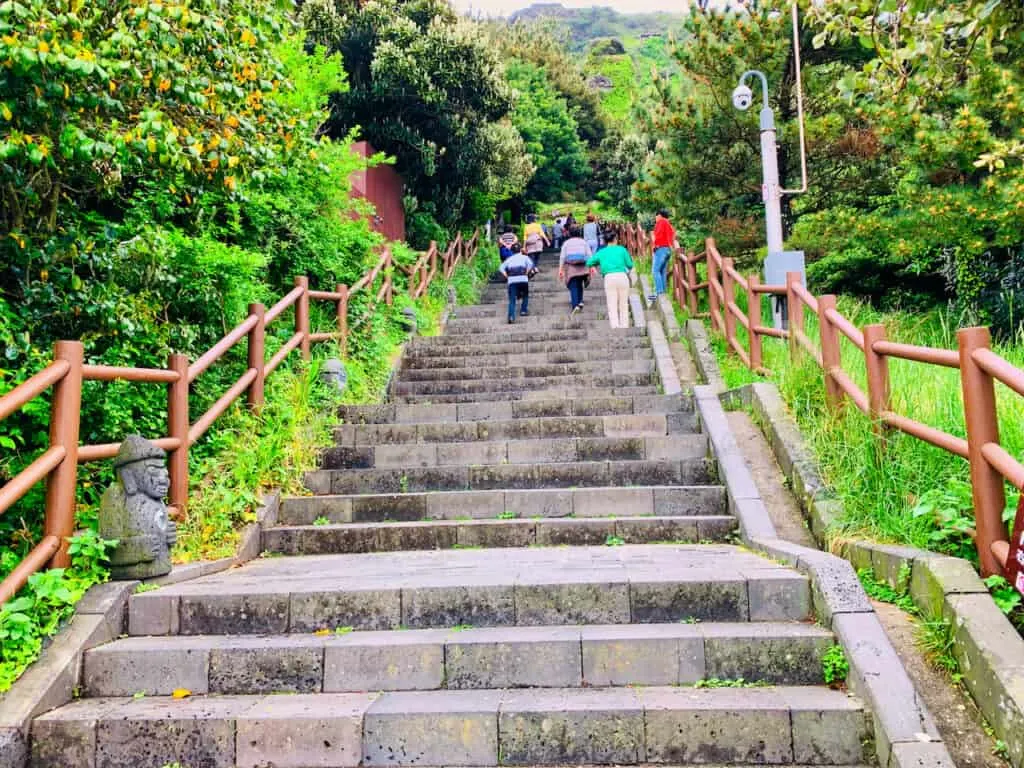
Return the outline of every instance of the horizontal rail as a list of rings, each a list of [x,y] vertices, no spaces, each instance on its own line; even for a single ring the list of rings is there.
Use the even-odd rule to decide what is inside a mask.
[[[250,315],[193,363],[188,367],[188,382],[193,382],[206,370],[252,330],[258,322],[258,316]]]
[[[343,298],[341,294],[336,292],[325,291],[309,290],[309,296],[311,299],[331,301],[339,301]]]
[[[0,490],[0,514],[9,509],[12,505],[23,497],[36,483],[45,478],[63,461],[67,454],[65,448],[61,446],[52,446],[7,483]]]
[[[264,367],[266,377],[274,371],[287,356],[292,351],[300,345],[303,337],[302,333],[297,332],[274,354]]]
[[[120,442],[78,447],[78,463],[84,463],[116,457],[121,446]],[[165,451],[172,451],[178,449],[181,445],[181,439],[168,437],[151,441]]]
[[[989,349],[975,349],[971,357],[979,367],[994,378],[1024,397],[1024,371],[1017,368]]]
[[[705,252],[701,252],[688,257],[686,257],[683,259],[689,263],[696,263],[705,259],[706,257]]]
[[[754,332],[760,335],[773,337],[783,339],[789,338],[789,334],[788,330],[773,328],[759,325],[754,327]]]
[[[862,351],[864,350],[864,338],[862,332],[854,326],[851,322],[835,309],[828,309],[825,313],[826,317],[836,328]]]
[[[355,283],[351,286],[349,292],[350,296],[368,285],[372,284],[383,267],[387,259],[387,253],[384,253],[374,267]]]
[[[151,369],[127,367],[119,367],[87,364],[82,367],[84,380],[105,381],[121,380],[139,382],[173,383],[179,380],[180,376],[176,371],[161,369]]]
[[[958,351],[898,343],[885,340],[877,340],[872,345],[872,350],[877,354],[907,360],[959,369],[960,364]]]
[[[700,290],[707,289],[710,284],[706,281],[695,284],[695,285],[691,286],[687,286],[690,290],[695,292]]]
[[[839,386],[843,391],[863,413],[867,413],[869,410],[868,398],[861,388],[840,368],[834,368],[829,371],[829,375]]]
[[[816,313],[818,310],[818,304],[817,300],[803,285],[798,282],[794,282],[792,285],[793,293],[810,309]]]
[[[748,353],[745,351],[737,338],[729,338],[728,340],[729,344],[740,359],[749,368],[750,366],[750,359]]]
[[[888,411],[881,415],[883,423],[889,426],[900,430],[925,442],[959,456],[965,459],[969,458],[967,441],[904,416]]]
[[[749,331],[750,327],[749,319],[743,311],[738,306],[735,301],[729,300],[731,301],[726,302],[726,306],[730,313],[733,314],[744,328]]]
[[[303,286],[298,286],[293,289],[269,309],[265,312],[264,319],[265,324],[269,324],[273,321],[300,298],[304,290]]]
[[[8,392],[0,398],[0,421],[18,410],[27,403],[61,380],[71,369],[70,363],[65,360],[58,360],[45,368]]]
[[[820,352],[801,329],[793,328],[792,331],[793,337],[799,345],[809,354],[814,358],[820,367],[823,365],[822,357]]]
[[[753,287],[753,292],[760,294],[764,294],[787,295],[787,287],[784,285],[759,284]]]
[[[982,446],[982,454],[988,463],[1002,475],[1008,482],[1019,490],[1024,491],[1024,466],[1019,462],[1008,452],[997,443],[987,443]]]
[[[749,287],[747,279],[734,268],[730,267],[726,267],[723,271],[728,275],[740,286],[746,291]]]
[[[51,534],[43,538],[20,563],[0,584],[0,605],[11,599],[28,581],[31,576],[42,569],[53,557],[61,547],[61,541],[58,536]]]
[[[327,341],[339,338],[341,334],[338,332],[318,332],[316,333],[311,333],[309,336],[311,342],[316,342]]]
[[[214,403],[206,413],[202,415],[188,431],[188,441],[190,446],[200,439],[214,422],[220,417],[248,387],[255,379],[257,375],[256,369],[250,368]]]

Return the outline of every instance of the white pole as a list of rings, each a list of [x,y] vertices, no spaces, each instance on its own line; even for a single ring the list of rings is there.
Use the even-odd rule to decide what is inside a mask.
[[[773,112],[766,104],[760,114],[760,126],[761,150],[763,173],[763,199],[765,205],[767,248],[769,254],[781,253],[783,249],[783,241],[781,211],[781,195],[777,157],[776,134]]]

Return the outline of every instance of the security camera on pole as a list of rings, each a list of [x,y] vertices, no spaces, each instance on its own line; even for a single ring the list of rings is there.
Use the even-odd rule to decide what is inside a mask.
[[[753,92],[746,82],[752,77],[760,78],[762,89],[762,108],[760,114],[760,140],[763,177],[762,191],[765,208],[767,251],[764,279],[767,284],[782,285],[786,283],[786,273],[795,271],[805,275],[804,256],[803,251],[783,251],[781,204],[782,194],[799,194],[807,191],[807,177],[798,32],[797,6],[795,0],[792,6],[793,18],[793,39],[797,77],[796,81],[801,153],[802,187],[793,191],[780,188],[777,154],[777,134],[773,110],[769,104],[767,75],[757,69],[744,72],[732,94],[733,107],[741,111],[749,110],[753,102]],[[774,328],[787,328],[786,298],[777,296],[773,308]]]

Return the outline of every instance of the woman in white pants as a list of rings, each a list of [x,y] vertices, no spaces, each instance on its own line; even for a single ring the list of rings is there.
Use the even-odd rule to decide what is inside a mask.
[[[588,259],[587,265],[594,274],[599,266],[603,278],[607,303],[609,323],[612,329],[629,327],[629,313],[628,300],[630,288],[629,273],[633,270],[634,266],[631,256],[626,248],[618,244],[616,235],[613,230],[607,234],[607,245]]]

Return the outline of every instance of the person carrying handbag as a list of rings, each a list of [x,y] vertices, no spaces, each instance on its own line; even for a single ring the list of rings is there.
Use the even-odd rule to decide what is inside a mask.
[[[584,303],[583,299],[584,289],[589,278],[589,270],[586,262],[593,254],[593,250],[590,246],[581,236],[579,228],[570,231],[569,238],[563,245],[560,252],[559,273],[559,278],[566,283],[570,294],[571,314],[575,315],[582,311]]]
[[[604,281],[609,323],[612,329],[629,328],[629,309],[628,302],[631,283],[630,274],[634,267],[633,261],[627,249],[619,244],[615,231],[609,231],[606,236],[606,246],[590,257],[585,264],[595,273],[599,267]]]

